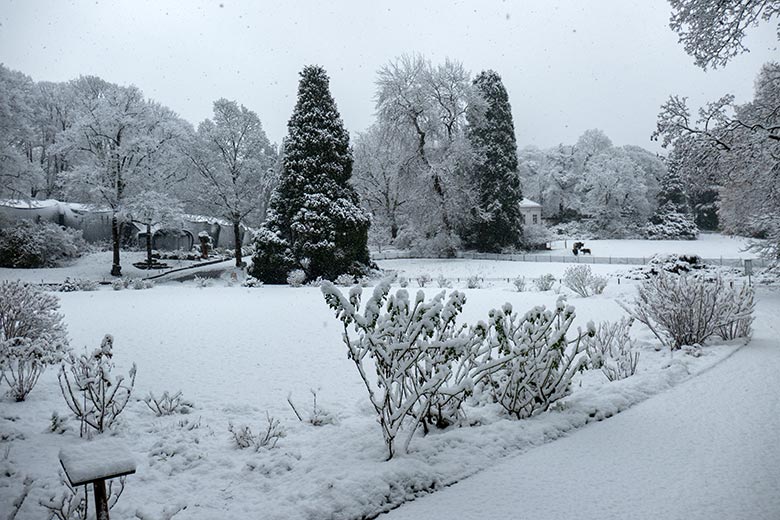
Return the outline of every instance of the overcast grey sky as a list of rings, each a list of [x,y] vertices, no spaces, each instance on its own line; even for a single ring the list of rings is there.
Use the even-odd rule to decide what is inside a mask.
[[[751,97],[754,78],[763,62],[780,59],[774,23],[752,29],[746,42],[752,52],[735,58],[725,69],[705,73],[694,66],[668,25],[670,9],[666,0],[513,1],[365,0],[246,1],[230,0],[196,1],[126,0],[122,1],[0,0],[0,62],[40,80],[62,81],[89,74],[122,84],[136,84],[150,97],[166,105],[194,124],[211,115],[211,103],[220,96],[237,100],[258,113],[271,140],[279,142],[286,133],[286,124],[294,105],[299,71],[305,64],[322,64],[331,76],[331,88],[346,125],[353,134],[366,128],[374,119],[375,70],[402,53],[421,53],[436,62],[448,57],[462,61],[473,74],[489,67],[501,73],[512,103],[519,146],[533,144],[544,147],[573,142],[586,128],[602,128],[616,144],[636,144],[658,150],[649,140],[660,104],[672,93],[688,95],[695,104],[732,92],[740,103]]]

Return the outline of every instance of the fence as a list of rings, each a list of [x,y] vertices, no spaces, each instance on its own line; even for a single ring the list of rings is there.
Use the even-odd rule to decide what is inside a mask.
[[[642,257],[604,257],[585,255],[555,255],[533,254],[512,254],[465,252],[456,252],[455,258],[462,259],[493,260],[502,261],[531,262],[597,264],[632,265],[643,265],[648,263],[652,256]],[[420,255],[407,251],[387,251],[383,252],[375,252],[371,254],[373,260],[416,259],[440,259],[452,257],[429,255]],[[735,258],[721,258],[702,258],[704,264],[743,268],[743,259]],[[764,268],[768,265],[765,259],[753,258],[753,268]]]

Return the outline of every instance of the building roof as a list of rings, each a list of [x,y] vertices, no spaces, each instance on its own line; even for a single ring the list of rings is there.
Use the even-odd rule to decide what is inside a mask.
[[[527,198],[523,198],[519,204],[520,208],[542,208],[541,204],[538,203]]]

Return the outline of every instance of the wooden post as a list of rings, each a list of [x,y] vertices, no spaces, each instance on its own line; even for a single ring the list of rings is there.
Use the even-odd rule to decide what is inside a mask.
[[[93,482],[96,516],[97,520],[110,520],[109,516],[108,499],[106,490],[105,479],[98,479]]]

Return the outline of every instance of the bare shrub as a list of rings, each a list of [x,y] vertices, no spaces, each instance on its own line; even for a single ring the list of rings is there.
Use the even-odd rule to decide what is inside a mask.
[[[15,401],[24,401],[47,366],[58,364],[65,356],[68,346],[65,326],[62,321],[62,316],[56,312],[59,307],[59,300],[55,296],[48,294],[33,286],[17,282],[3,281],[0,285],[0,384],[4,381],[9,385],[9,394]]]
[[[421,273],[417,278],[416,280],[420,288],[424,288],[432,282],[432,278],[430,274],[426,273]]]
[[[60,481],[64,488],[60,494],[56,494],[40,500],[39,504],[47,510],[48,520],[85,520],[89,518],[87,514],[89,507],[89,498],[86,485],[74,488],[60,469],[59,474]],[[118,479],[112,479],[107,482],[106,492],[108,499],[108,507],[110,511],[124,492],[126,477],[122,476]]]
[[[738,292],[728,287],[720,278],[710,281],[696,275],[670,275],[662,272],[642,283],[638,288],[638,294],[632,305],[624,307],[630,315],[648,327],[663,345],[673,350],[677,350],[686,345],[704,344],[707,339],[723,330],[734,326],[738,322],[748,323],[752,321],[754,305],[749,304],[753,297],[752,287]]]
[[[189,414],[194,406],[193,403],[184,399],[181,390],[171,395],[168,391],[164,391],[160,397],[156,397],[151,391],[143,400],[148,408],[158,417],[180,413],[181,414]]]
[[[754,318],[755,301],[754,300],[754,289],[746,284],[738,291],[730,288],[726,296],[735,310],[734,313],[745,317],[736,319],[732,322],[719,327],[716,333],[722,340],[731,340],[741,338],[749,339],[752,335],[752,325]]]
[[[129,372],[129,385],[123,376],[112,377],[113,361],[113,337],[108,334],[102,340],[100,348],[96,349],[91,355],[83,354],[77,357],[71,352],[58,375],[61,392],[68,406],[80,422],[80,433],[82,437],[89,434],[89,427],[100,434],[112,426],[129,401],[134,385],[136,373],[135,362]]]
[[[328,424],[334,425],[339,423],[337,417],[328,411],[319,406],[317,400],[317,392],[312,389],[310,391],[312,395],[312,406],[305,421],[314,426],[322,426]],[[304,422],[304,418],[294,404],[291,395],[288,395],[287,401],[294,412],[299,421]]]
[[[548,273],[548,274],[543,275],[538,278],[534,279],[534,284],[537,290],[542,292],[547,291],[552,289],[556,279],[552,274]]]
[[[592,368],[601,369],[608,380],[613,381],[626,378],[635,374],[639,357],[639,353],[635,341],[629,336],[630,328],[633,322],[633,318],[622,318],[616,322],[603,322],[597,327],[593,336],[587,338],[586,347]]]
[[[286,432],[278,420],[266,413],[267,426],[265,430],[256,434],[252,432],[251,428],[247,424],[236,428],[231,422],[228,426],[228,430],[231,434],[233,441],[237,448],[241,449],[252,448],[256,451],[264,448],[269,449],[274,448],[280,439],[286,436]]]
[[[447,278],[442,275],[444,274],[439,274],[436,279],[437,286],[440,288],[450,288],[452,284],[451,283]]]

